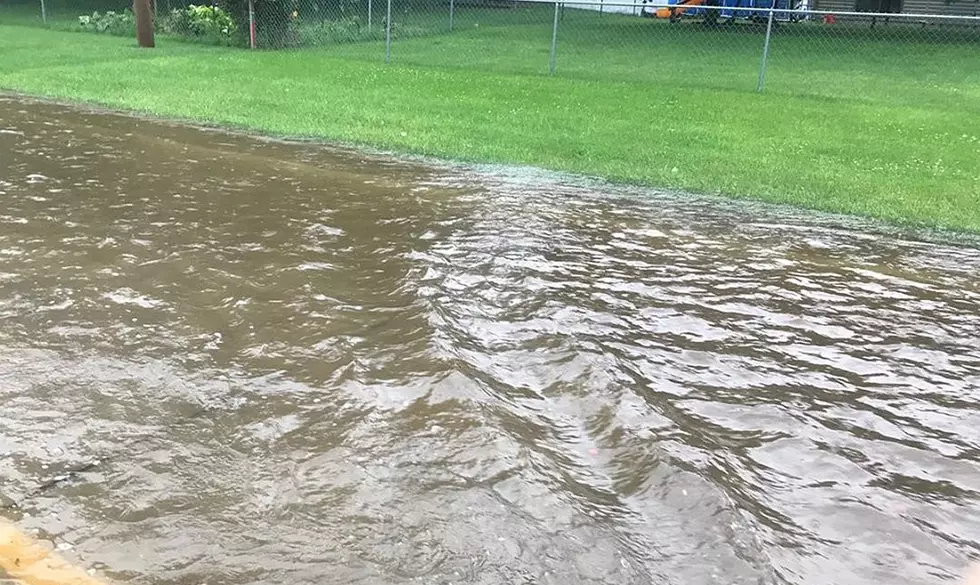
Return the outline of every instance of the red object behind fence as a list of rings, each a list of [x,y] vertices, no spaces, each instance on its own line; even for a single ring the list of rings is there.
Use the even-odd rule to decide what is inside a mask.
[[[256,28],[255,21],[254,4],[254,0],[249,0],[248,4],[249,14],[249,24],[250,46],[251,50],[256,48]]]

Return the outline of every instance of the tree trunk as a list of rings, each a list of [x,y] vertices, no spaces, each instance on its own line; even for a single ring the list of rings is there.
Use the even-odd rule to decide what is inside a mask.
[[[155,47],[153,21],[153,13],[151,7],[150,0],[134,0],[133,8],[136,24],[136,34],[138,43],[140,47],[145,47],[150,48]]]

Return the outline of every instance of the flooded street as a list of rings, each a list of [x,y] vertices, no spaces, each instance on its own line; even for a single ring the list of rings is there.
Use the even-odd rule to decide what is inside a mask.
[[[431,166],[309,145],[280,142],[0,97],[0,516],[53,542],[65,557],[115,583],[194,585],[301,584],[936,584],[956,577],[980,545],[980,248],[871,234],[789,211],[638,193],[607,193],[518,170],[499,174]]]

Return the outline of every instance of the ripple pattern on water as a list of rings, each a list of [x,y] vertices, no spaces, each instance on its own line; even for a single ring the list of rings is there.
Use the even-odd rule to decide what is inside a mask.
[[[0,493],[22,503],[16,520],[73,546],[73,557],[117,580],[156,583],[425,583],[928,584],[951,578],[980,547],[980,252],[976,247],[858,229],[836,220],[693,198],[600,189],[526,172],[463,171],[0,98],[0,404]]]

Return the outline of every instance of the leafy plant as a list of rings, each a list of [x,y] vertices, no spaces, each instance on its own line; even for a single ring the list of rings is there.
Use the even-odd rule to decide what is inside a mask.
[[[359,18],[352,17],[345,19],[306,23],[300,23],[300,38],[303,45],[313,46],[340,43],[354,42],[363,40],[383,38],[383,28],[375,27],[373,31],[362,25]]]
[[[135,34],[135,17],[131,11],[127,11],[120,12],[108,11],[103,13],[96,11],[89,15],[85,15],[79,16],[78,21],[79,27],[83,30],[119,36],[127,36]]]
[[[253,0],[256,30],[259,46],[263,48],[280,48],[294,46],[298,43],[297,16],[298,5],[296,0]],[[248,0],[218,0],[219,5],[234,21],[240,34],[249,30],[248,9]]]
[[[359,7],[363,3],[358,0],[339,0],[337,3],[343,19],[347,20],[348,19],[355,18],[359,11]]]
[[[174,9],[164,20],[162,27],[164,31],[170,34],[222,44],[230,44],[236,37],[237,26],[229,14],[217,6],[190,5],[183,9]]]
[[[385,36],[385,22],[383,18],[370,29],[357,15],[345,18],[330,20],[307,22],[300,19],[299,26],[299,41],[304,46],[319,46],[377,40],[383,40]],[[398,22],[393,22],[391,33],[393,38],[407,38],[431,34],[431,30],[422,27],[407,25],[403,25]]]

